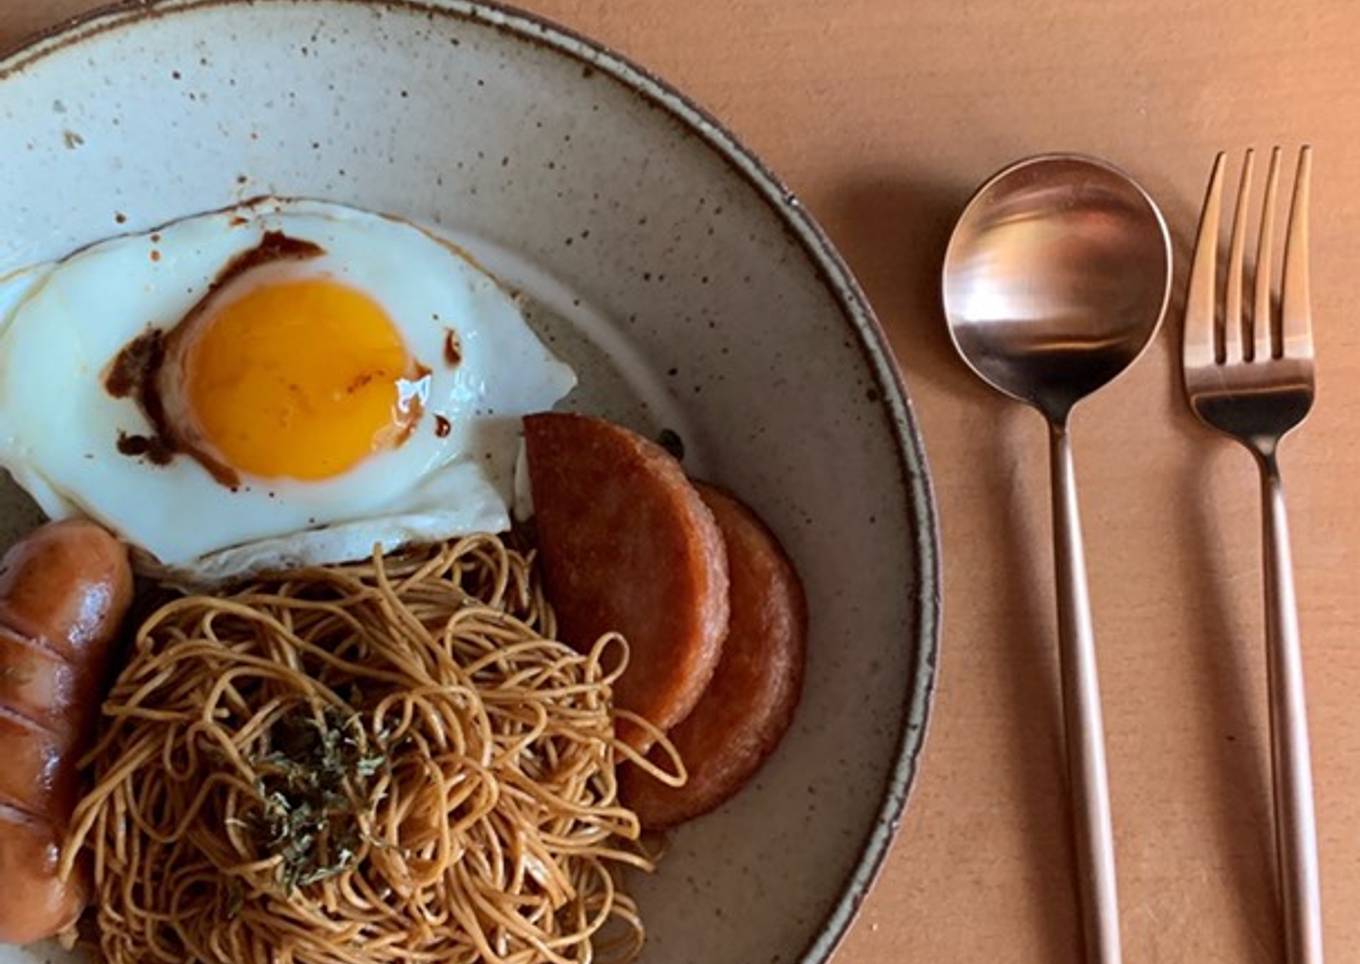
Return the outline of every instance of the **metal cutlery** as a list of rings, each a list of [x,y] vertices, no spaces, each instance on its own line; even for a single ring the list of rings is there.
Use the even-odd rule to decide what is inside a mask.
[[[1204,423],[1240,441],[1255,457],[1261,478],[1270,725],[1278,877],[1285,924],[1286,952],[1288,964],[1320,964],[1323,960],[1317,845],[1303,671],[1286,510],[1278,456],[1280,440],[1306,418],[1314,399],[1314,363],[1309,286],[1308,233],[1311,151],[1306,145],[1300,151],[1284,245],[1283,269],[1278,298],[1271,283],[1281,148],[1271,151],[1254,260],[1252,299],[1244,303],[1248,211],[1254,164],[1254,152],[1246,151],[1239,183],[1222,298],[1218,294],[1218,251],[1226,155],[1216,157],[1201,220],[1192,268],[1184,324],[1183,377],[1190,406]]]
[[[1166,308],[1171,280],[1171,247],[1166,225],[1153,200],[1123,172],[1099,160],[1075,155],[1049,155],[1019,161],[982,185],[961,215],[950,240],[943,269],[943,301],[950,334],[965,363],[997,390],[1037,408],[1049,422],[1053,526],[1064,722],[1086,957],[1093,964],[1118,964],[1121,958],[1114,847],[1095,646],[1068,423],[1073,406],[1131,365],[1152,340]]]

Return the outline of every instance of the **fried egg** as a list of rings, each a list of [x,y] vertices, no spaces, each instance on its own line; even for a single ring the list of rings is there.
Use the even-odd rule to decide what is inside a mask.
[[[532,333],[511,294],[460,250],[407,222],[319,201],[269,199],[172,223],[153,232],[103,241],[57,262],[21,269],[0,279],[0,462],[51,517],[85,514],[112,528],[161,567],[195,582],[211,582],[260,570],[361,558],[374,548],[508,528],[521,415],[549,408],[572,388],[576,377]]]

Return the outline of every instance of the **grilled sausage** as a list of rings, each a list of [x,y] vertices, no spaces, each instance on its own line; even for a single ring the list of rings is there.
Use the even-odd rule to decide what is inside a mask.
[[[51,936],[74,923],[84,907],[87,884],[78,875],[65,883],[56,876],[57,855],[78,793],[77,761],[84,749],[98,709],[113,642],[132,597],[132,577],[126,550],[113,536],[92,522],[75,520],[46,524],[15,545],[0,561],[0,761],[0,942],[27,943]]]

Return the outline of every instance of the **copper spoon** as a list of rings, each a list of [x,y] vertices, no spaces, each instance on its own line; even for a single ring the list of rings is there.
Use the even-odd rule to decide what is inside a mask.
[[[992,387],[1039,410],[1049,422],[1058,619],[1067,760],[1087,962],[1117,964],[1121,960],[1115,862],[1096,659],[1068,422],[1073,405],[1129,368],[1151,341],[1166,310],[1172,275],[1170,238],[1162,215],[1148,194],[1124,173],[1103,162],[1078,155],[1053,154],[1023,160],[997,173],[976,192],[957,222],[946,253],[942,276],[944,308],[951,337],[964,362]]]

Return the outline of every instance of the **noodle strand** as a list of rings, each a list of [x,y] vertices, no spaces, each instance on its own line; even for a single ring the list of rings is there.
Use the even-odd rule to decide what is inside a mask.
[[[678,756],[663,735],[652,730],[668,761],[660,768],[614,737],[617,719],[646,723],[612,707],[611,687],[628,662],[625,640],[609,633],[583,654],[553,639],[556,624],[527,555],[483,534],[389,558],[302,570],[259,581],[225,597],[198,595],[169,601],[141,624],[130,658],[104,705],[104,734],[85,761],[94,785],[78,806],[59,860],[63,877],[89,858],[100,951],[110,964],[192,960],[244,964],[286,961],[301,964],[475,964],[578,964],[635,957],[644,935],[636,904],[620,887],[625,867],[651,871],[654,859],[640,847],[638,818],[618,801],[615,764],[626,759],[675,786],[686,778]]]

